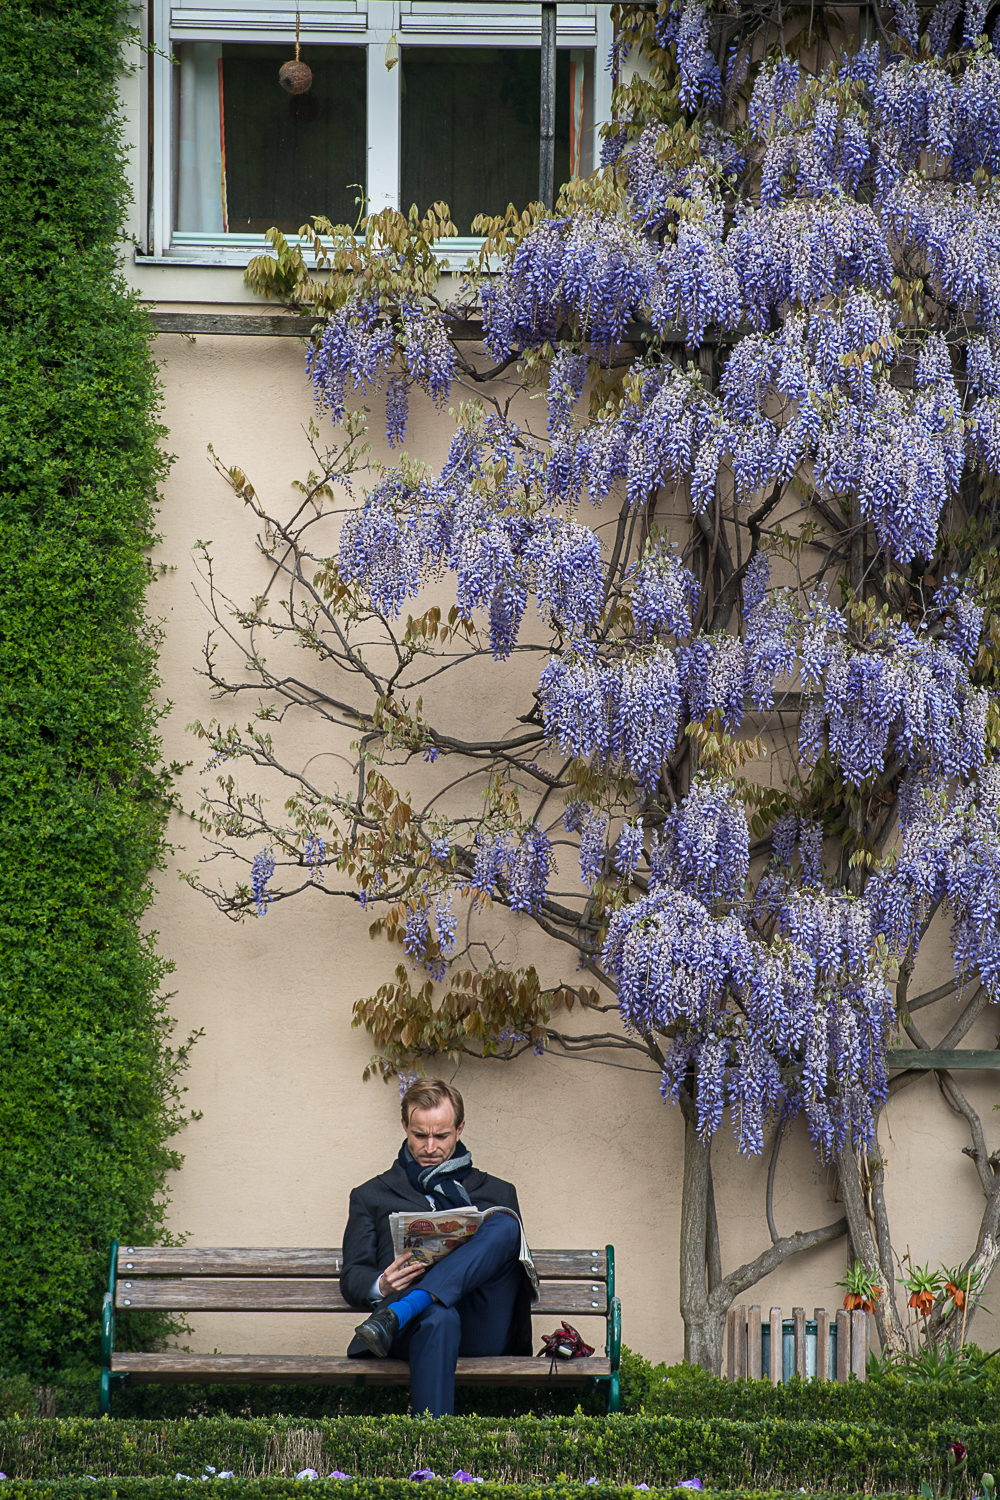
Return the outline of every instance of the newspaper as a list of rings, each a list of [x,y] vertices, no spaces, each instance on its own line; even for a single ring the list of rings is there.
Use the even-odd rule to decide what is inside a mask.
[[[531,1283],[533,1302],[537,1300],[538,1290],[537,1275],[518,1215],[511,1209],[497,1206],[481,1211],[473,1207],[452,1208],[444,1211],[396,1212],[388,1215],[395,1257],[409,1250],[414,1259],[429,1268],[463,1244],[475,1234],[485,1218],[494,1213],[508,1213],[518,1224],[521,1231],[519,1258]]]

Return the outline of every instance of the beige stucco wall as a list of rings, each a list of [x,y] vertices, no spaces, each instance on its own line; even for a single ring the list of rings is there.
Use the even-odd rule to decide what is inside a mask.
[[[350,903],[310,893],[238,928],[177,878],[207,851],[196,823],[176,817],[170,833],[178,847],[161,879],[152,919],[162,952],[176,963],[171,1006],[181,1036],[199,1027],[206,1032],[192,1052],[187,1100],[203,1116],[183,1138],[186,1162],[173,1185],[170,1226],[195,1244],[328,1245],[340,1243],[350,1186],[388,1166],[399,1144],[396,1089],[359,1080],[371,1050],[366,1035],[350,1029],[351,1004],[388,977],[399,953],[368,939],[368,918]],[[469,1105],[468,1137],[479,1164],[518,1183],[529,1238],[537,1245],[617,1246],[625,1341],[651,1358],[677,1359],[682,1350],[676,1264],[681,1168],[679,1115],[659,1101],[656,1075],[637,1057],[635,1072],[551,1055],[509,1064],[469,1060],[441,1071],[462,1088]],[[238,599],[260,591],[262,575],[250,518],[206,460],[206,445],[246,470],[260,491],[279,499],[309,463],[303,431],[312,411],[301,346],[293,340],[164,336],[158,341],[174,465],[165,489],[157,560],[167,568],[152,590],[151,609],[164,623],[163,694],[173,705],[163,725],[165,758],[196,762],[179,782],[184,803],[194,808],[206,755],[184,726],[219,711],[226,723],[240,712],[212,704],[197,670],[209,620],[195,596],[194,540],[212,539],[220,579]],[[960,1153],[968,1138],[929,1080],[916,1085],[890,1109],[883,1137],[896,1242],[920,1260],[957,1260],[967,1252],[982,1202],[972,1165]],[[343,1350],[349,1319],[248,1319],[198,1318],[192,1347],[235,1351]],[[768,1161],[741,1162],[724,1133],[718,1138],[716,1176],[726,1269],[764,1249],[763,1188]],[[800,1128],[779,1163],[776,1216],[780,1232],[830,1221],[839,1213],[828,1197],[826,1169],[816,1163]],[[769,1305],[836,1306],[846,1250],[842,1242],[789,1263],[748,1298]],[[449,436],[448,420],[418,407],[411,448],[421,456],[439,459]],[[966,1075],[968,1090],[991,1132],[993,1090],[984,1075]],[[941,943],[924,953],[912,994],[941,977]],[[528,932],[521,932],[515,958],[547,961]],[[322,735],[302,725],[301,760],[322,750]],[[941,1023],[919,1020],[932,1038],[945,1030],[956,1002],[940,1005]],[[990,1013],[970,1041],[991,1045],[997,1022]]]
[[[179,1141],[187,1159],[171,1185],[170,1227],[194,1245],[339,1245],[351,1186],[388,1166],[399,1147],[396,1089],[360,1080],[371,1050],[366,1035],[350,1029],[351,1005],[388,977],[399,953],[368,940],[368,917],[351,904],[312,893],[237,928],[177,878],[210,851],[194,821],[175,815],[169,832],[174,844],[151,916],[161,952],[175,963],[170,1004],[178,1039],[204,1028],[191,1056],[186,1102],[201,1115]],[[441,1072],[461,1087],[468,1103],[468,1139],[478,1164],[517,1183],[529,1238],[536,1246],[616,1246],[625,1342],[654,1360],[681,1357],[677,1267],[681,1166],[680,1117],[659,1100],[656,1074],[637,1056],[634,1071],[550,1055],[509,1064],[466,1060]],[[196,598],[193,543],[211,539],[222,583],[239,599],[259,592],[263,576],[250,518],[206,460],[209,441],[226,463],[238,463],[268,497],[284,497],[311,462],[302,429],[313,412],[300,344],[288,339],[163,336],[157,341],[173,467],[165,488],[156,561],[165,565],[151,592],[150,611],[163,623],[162,696],[172,706],[163,723],[164,760],[195,761],[179,782],[184,806],[196,810],[206,753],[184,729],[194,718],[241,718],[238,710],[212,704],[198,670],[209,619]],[[983,1201],[974,1169],[961,1152],[968,1134],[929,1078],[908,1090],[889,1110],[882,1135],[895,1243],[921,1260],[957,1262],[971,1246]],[[255,1318],[204,1316],[194,1320],[193,1348],[226,1352],[343,1351],[352,1319]],[[762,1203],[768,1160],[741,1161],[725,1131],[716,1139],[715,1176],[726,1271],[768,1244]],[[149,303],[170,310],[243,310],[251,300],[236,270],[133,264],[126,258],[125,273]],[[779,1163],[774,1211],[780,1232],[809,1227],[838,1217],[825,1172],[798,1126]],[[765,1306],[837,1306],[847,1245],[842,1241],[788,1264],[747,1296]],[[123,82],[123,104],[136,192],[133,232],[144,222],[142,73]],[[408,446],[421,458],[440,459],[450,434],[448,419],[418,407]],[[911,994],[937,983],[947,971],[946,922],[923,953]],[[962,1080],[992,1143],[999,1135],[990,1112],[997,1092],[988,1075],[967,1074]],[[506,951],[514,962],[537,960],[549,978],[555,962],[524,922]],[[299,762],[328,748],[317,727],[299,720],[288,732]],[[958,1009],[953,999],[918,1017],[931,1040],[944,1033]],[[492,671],[460,706],[455,708],[473,719],[496,691]],[[967,1042],[993,1046],[998,1022],[989,1011]],[[977,1335],[992,1343],[988,1319]]]

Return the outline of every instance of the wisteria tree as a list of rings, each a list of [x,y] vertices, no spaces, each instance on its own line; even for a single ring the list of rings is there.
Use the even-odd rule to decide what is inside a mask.
[[[247,725],[199,724],[219,773],[202,809],[216,859],[234,861],[229,884],[191,876],[230,918],[266,918],[307,890],[368,907],[374,936],[403,946],[396,972],[354,1012],[376,1045],[371,1072],[406,1078],[443,1054],[510,1058],[547,1049],[651,1060],[686,1126],[680,1261],[687,1358],[717,1372],[730,1302],[793,1255],[846,1234],[888,1351],[906,1347],[882,1176],[878,1121],[889,1097],[921,1074],[887,1076],[886,1051],[900,1027],[919,1049],[918,1008],[959,1004],[938,1046],[954,1049],[1000,991],[1000,723],[995,699],[1000,367],[1000,62],[986,35],[988,0],[848,14],[854,38],[840,9],[666,1],[618,8],[615,67],[638,55],[643,67],[618,89],[600,170],[567,186],[553,215],[536,206],[485,223],[482,260],[460,281],[441,282],[433,244],[453,231],[446,210],[367,218],[360,234],[316,219],[309,258],[272,231],[273,253],[250,266],[253,287],[317,318],[307,362],[319,409],[310,472],[290,516],[264,500],[238,468],[217,467],[259,522],[260,595],[234,603],[204,548],[205,601],[215,620],[204,669],[219,698],[251,703]],[[773,1152],[800,1115],[821,1158],[837,1165],[845,1219],[784,1237],[764,1204],[770,1240],[752,1262],[724,1273],[711,1168],[713,1137],[730,1123],[743,1153]],[[437,473],[403,451],[394,467],[374,463],[359,405],[383,387],[389,444],[404,444],[410,397],[452,409],[455,437]],[[940,1071],[943,1094],[966,1118],[986,1208],[966,1266],[981,1289],[999,1252],[1000,1178],[979,1117],[950,1073]],[[922,939],[942,908],[952,919],[953,973],[918,997],[908,987]],[[297,757],[292,727],[302,713],[321,720],[343,763],[330,780]],[[548,941],[547,975],[503,963],[504,927],[531,922]],[[923,1324],[926,1338],[951,1339],[960,1315],[943,1294]],[[468,693],[478,693],[480,729],[469,735]],[[417,765],[424,796],[404,790]]]

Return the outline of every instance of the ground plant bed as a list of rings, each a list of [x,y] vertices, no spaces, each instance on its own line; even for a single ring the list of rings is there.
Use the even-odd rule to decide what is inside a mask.
[[[407,1479],[349,1480],[317,1479],[223,1479],[208,1477],[203,1493],[214,1498],[221,1492],[229,1500],[298,1500],[310,1482],[310,1500],[416,1500],[419,1483],[419,1500],[450,1500],[462,1493],[461,1485],[478,1482],[474,1479],[437,1478],[418,1481]],[[5,1500],[120,1500],[188,1500],[192,1479],[182,1478],[154,1480],[130,1478],[100,1479],[86,1477],[53,1481],[7,1481],[4,1486]],[[563,1482],[545,1486],[503,1485],[482,1481],[476,1492],[484,1500],[614,1500],[637,1495],[637,1487]],[[799,1500],[803,1491],[751,1490],[704,1490],[705,1500]],[[835,1500],[815,1491],[813,1500]],[[898,1500],[888,1494],[879,1500]],[[836,1500],[854,1500],[845,1494]]]

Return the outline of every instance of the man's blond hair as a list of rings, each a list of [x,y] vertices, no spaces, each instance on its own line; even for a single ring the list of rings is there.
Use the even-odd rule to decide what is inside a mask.
[[[406,1090],[401,1100],[401,1112],[404,1125],[408,1124],[411,1109],[421,1109],[435,1108],[447,1099],[453,1107],[456,1129],[464,1123],[464,1104],[462,1096],[459,1091],[440,1079],[418,1079]]]

